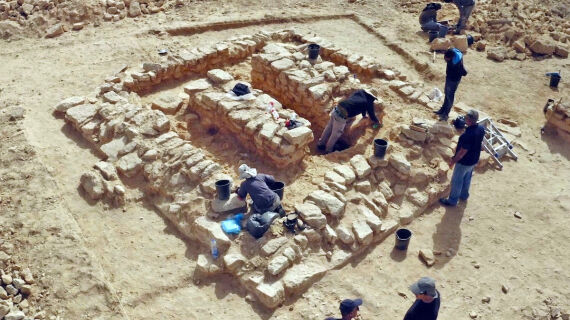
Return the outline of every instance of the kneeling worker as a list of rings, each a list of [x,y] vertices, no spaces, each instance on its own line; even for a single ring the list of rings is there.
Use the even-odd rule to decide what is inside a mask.
[[[332,152],[337,141],[342,135],[347,127],[350,127],[355,118],[358,114],[362,114],[363,119],[368,113],[375,129],[380,127],[380,122],[377,118],[374,111],[374,102],[378,98],[369,90],[360,89],[354,93],[347,99],[342,101],[334,108],[330,114],[330,119],[319,140],[317,145],[318,149],[322,150],[324,149],[326,153]]]
[[[422,31],[426,32],[429,31],[437,31],[438,33],[442,30],[448,31],[446,27],[442,24],[437,22],[437,11],[441,9],[442,5],[439,3],[428,3],[421,13],[419,18],[419,22],[421,26]]]
[[[267,185],[277,183],[276,182],[273,176],[264,174],[258,174],[255,168],[249,168],[246,164],[242,164],[238,170],[240,179],[245,179],[237,190],[238,197],[243,201],[246,197],[249,194],[253,201],[252,209],[254,213],[262,214],[269,211],[272,212],[276,212],[283,216],[285,215],[285,211],[283,210],[279,196]]]

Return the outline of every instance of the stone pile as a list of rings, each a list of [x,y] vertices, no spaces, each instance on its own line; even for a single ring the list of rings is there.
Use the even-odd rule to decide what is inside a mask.
[[[33,319],[30,317],[26,318],[26,313],[33,313],[34,311],[28,299],[33,295],[35,291],[33,287],[35,280],[31,272],[28,268],[9,271],[4,269],[0,269],[0,319],[10,320]],[[34,318],[43,316],[44,312],[40,312],[33,316]],[[0,251],[0,255],[5,253]]]
[[[240,141],[242,146],[254,153],[258,154],[261,159],[267,159],[278,167],[285,167],[289,165],[295,165],[303,159],[307,152],[306,148],[314,138],[309,122],[302,118],[296,118],[302,126],[289,130],[285,125],[285,121],[291,118],[294,113],[290,110],[284,109],[278,101],[270,96],[257,90],[253,92],[257,97],[253,100],[236,101],[226,94],[237,83],[229,73],[219,69],[215,69],[208,72],[209,79],[202,79],[194,80],[186,86],[185,90],[189,97],[189,110],[198,114],[202,123],[208,126],[212,125],[231,135]],[[265,109],[271,104],[280,116],[276,121]]]
[[[567,58],[570,40],[570,8],[559,2],[554,5],[548,5],[540,1],[530,1],[508,0],[500,1],[478,2],[470,20],[468,33],[478,33],[488,44],[488,58],[498,61],[509,59],[523,60],[532,55],[537,56],[550,56],[555,55],[562,58]]]
[[[42,35],[48,38],[56,37],[70,30],[81,30],[86,25],[91,22],[98,24],[101,19],[105,21],[118,21],[127,17],[136,17],[147,14],[153,14],[165,10],[167,0],[108,0],[94,1],[93,5],[86,1],[58,0],[42,0],[10,1],[0,0],[0,22],[5,21],[17,22],[21,26],[37,30]],[[0,35],[7,39],[12,34],[2,34],[0,25]]]
[[[561,102],[561,101],[557,103],[551,108],[547,108],[546,113],[547,123],[555,128],[559,136],[563,138],[565,141],[570,142],[570,104],[567,102]]]
[[[83,174],[80,179],[80,185],[92,201],[93,200],[99,200],[104,198],[115,206],[122,206],[125,202],[126,189],[118,178],[117,170],[112,162],[100,161],[95,166],[95,170],[91,170]]]

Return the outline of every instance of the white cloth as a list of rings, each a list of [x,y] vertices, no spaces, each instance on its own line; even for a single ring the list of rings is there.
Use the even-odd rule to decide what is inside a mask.
[[[247,164],[243,164],[239,167],[238,172],[239,170],[239,178],[241,179],[245,179],[255,177],[257,174],[257,172],[255,168],[251,168],[246,165]]]
[[[434,88],[428,96],[428,97],[431,101],[435,101],[435,102],[439,101],[442,97],[443,95],[439,88]]]

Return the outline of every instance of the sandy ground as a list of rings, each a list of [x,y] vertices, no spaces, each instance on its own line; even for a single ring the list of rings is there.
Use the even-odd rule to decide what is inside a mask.
[[[362,318],[400,319],[414,299],[406,286],[424,274],[436,278],[443,298],[439,319],[467,319],[473,310],[480,319],[525,319],[534,309],[545,309],[544,299],[551,297],[568,313],[570,289],[568,215],[570,211],[570,147],[555,136],[539,134],[544,121],[541,110],[547,98],[568,97],[568,83],[563,80],[558,91],[549,89],[544,72],[569,68],[569,60],[556,59],[496,62],[485,59],[485,54],[471,51],[464,58],[469,74],[461,83],[455,100],[479,108],[494,117],[517,121],[521,131],[517,147],[518,161],[507,160],[502,171],[491,169],[474,175],[470,201],[451,210],[435,206],[409,226],[414,233],[407,255],[392,251],[392,237],[340,270],[330,272],[301,297],[272,312],[245,300],[246,292],[228,275],[196,283],[192,282],[196,255],[203,250],[183,238],[132,189],[135,200],[122,209],[113,209],[86,201],[78,188],[79,176],[98,160],[84,140],[51,113],[51,108],[65,97],[88,94],[123,65],[144,62],[162,47],[203,46],[235,35],[294,26],[302,30],[310,30],[354,52],[370,56],[405,73],[413,80],[423,80],[410,62],[387,47],[387,41],[394,41],[420,61],[429,62],[437,77],[426,85],[443,87],[444,62],[441,56],[432,64],[425,38],[417,34],[416,17],[395,11],[390,1],[345,3],[336,1],[317,5],[311,2],[264,2],[262,6],[237,2],[206,1],[172,12],[147,17],[137,22],[128,19],[75,33],[67,33],[56,39],[28,39],[1,43],[0,90],[1,136],[0,198],[2,238],[14,244],[13,259],[29,266],[39,279],[45,295],[34,304],[64,319],[243,319],[320,319],[337,313],[339,300],[348,297],[363,297]],[[349,19],[256,26],[174,37],[145,32],[189,20],[198,23],[221,19],[321,13],[343,13],[351,9],[386,38],[380,39]],[[305,188],[331,164],[344,157],[311,157],[303,171],[274,173],[291,185],[286,191],[291,201],[304,198]],[[387,103],[401,116],[387,115],[387,123],[418,116],[431,117],[428,110],[413,109],[394,98]],[[457,253],[449,257],[438,255],[436,265],[428,269],[416,256],[422,247],[444,252],[451,248]],[[4,112],[14,105],[26,108],[25,120],[10,122]],[[271,170],[262,163],[249,159],[260,171]],[[219,154],[219,159],[230,159],[237,156]],[[490,303],[480,302],[485,295],[491,297]],[[510,288],[506,294],[501,291],[502,284]],[[518,210],[523,219],[512,216]]]

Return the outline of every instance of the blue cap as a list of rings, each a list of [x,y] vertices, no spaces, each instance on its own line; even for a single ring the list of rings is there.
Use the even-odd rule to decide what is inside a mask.
[[[363,303],[362,299],[355,299],[353,300],[349,299],[345,299],[340,303],[340,307],[341,315],[346,315],[350,313],[359,306]]]

